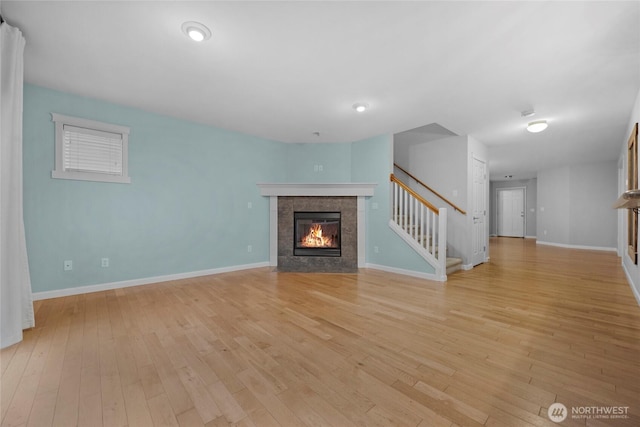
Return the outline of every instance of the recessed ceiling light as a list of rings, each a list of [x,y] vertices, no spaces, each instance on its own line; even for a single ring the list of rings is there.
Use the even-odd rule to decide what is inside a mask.
[[[357,103],[353,105],[353,107],[356,111],[360,113],[365,111],[368,109],[368,105],[364,103]]]
[[[200,42],[209,39],[211,36],[211,31],[204,25],[200,23],[192,21],[188,21],[190,22],[185,22],[182,26],[182,31],[191,39],[197,42]]]
[[[540,132],[544,130],[548,127],[547,121],[545,120],[536,120],[538,121],[529,122],[527,126],[527,130],[532,133],[536,133]]]

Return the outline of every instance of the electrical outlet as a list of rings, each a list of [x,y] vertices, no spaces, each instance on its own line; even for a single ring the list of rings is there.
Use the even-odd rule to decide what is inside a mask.
[[[379,253],[379,248],[378,246],[374,246],[374,251],[375,253]]]
[[[249,208],[247,209],[252,209],[252,202],[248,202],[247,207]]]
[[[315,164],[317,165],[314,165],[314,172],[318,172],[319,168],[319,165]]]
[[[64,263],[64,271],[69,271],[73,270],[73,264],[72,260],[65,260]]]
[[[247,252],[251,253],[252,251],[252,245],[248,245],[247,248]]]
[[[109,258],[102,258],[101,262],[101,266],[104,267],[109,267]]]
[[[323,172],[323,165],[318,165],[318,168],[319,172]]]
[[[371,206],[372,210],[376,210],[379,209],[379,206],[377,202],[372,202]]]

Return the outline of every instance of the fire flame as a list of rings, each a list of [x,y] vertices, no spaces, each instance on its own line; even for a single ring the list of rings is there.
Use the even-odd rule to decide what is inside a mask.
[[[313,224],[308,234],[301,239],[301,245],[305,247],[330,247],[333,245],[333,241],[332,237],[327,237],[323,236],[322,228],[320,224]]]

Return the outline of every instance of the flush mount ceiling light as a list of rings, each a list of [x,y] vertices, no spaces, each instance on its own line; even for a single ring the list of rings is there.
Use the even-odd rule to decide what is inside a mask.
[[[185,22],[182,26],[182,31],[191,39],[197,42],[200,42],[209,39],[211,36],[211,31],[204,25],[200,23],[192,21],[188,21],[190,22]]]
[[[527,130],[532,133],[537,133],[542,131],[546,129],[548,125],[546,120],[536,120],[538,121],[529,122],[527,126]]]
[[[353,105],[353,107],[356,111],[360,113],[365,111],[368,109],[368,105],[364,103],[357,103]]]
[[[530,117],[536,114],[534,110],[524,110],[526,111],[522,111],[521,114],[522,117]]]

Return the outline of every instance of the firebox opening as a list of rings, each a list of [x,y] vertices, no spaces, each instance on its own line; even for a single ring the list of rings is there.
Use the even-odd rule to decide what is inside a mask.
[[[328,256],[341,257],[341,245],[340,241],[341,233],[340,212],[294,212],[294,255],[299,256]]]

